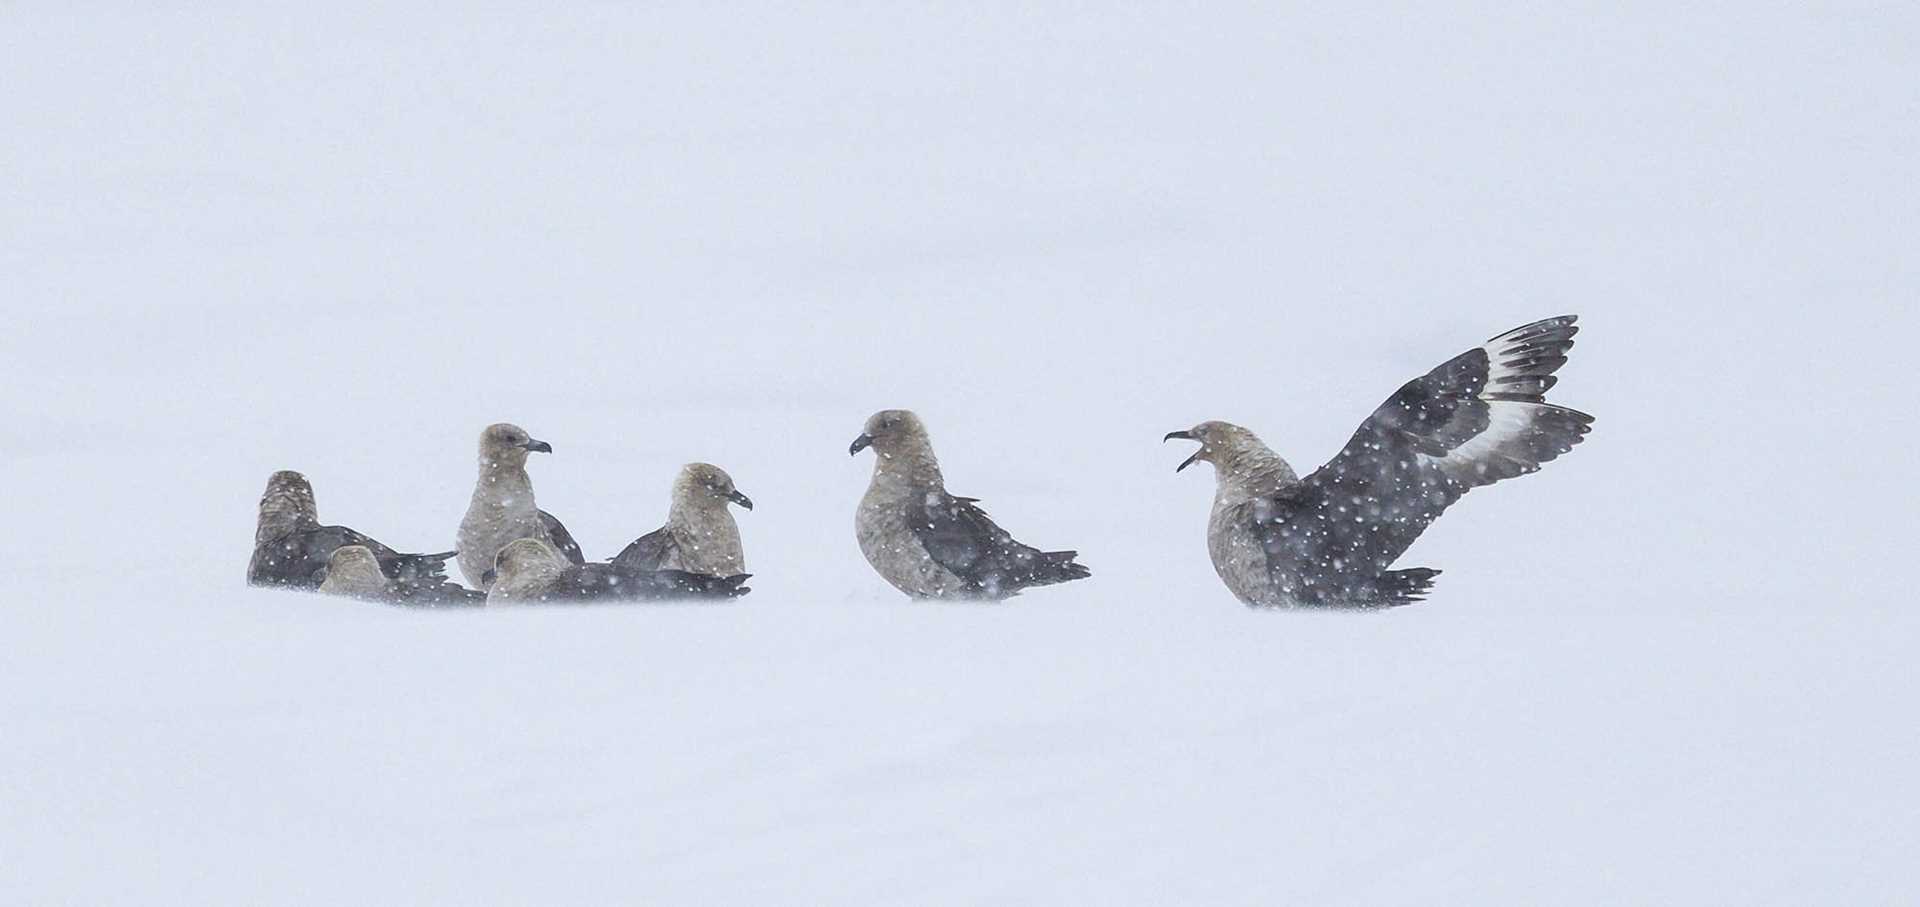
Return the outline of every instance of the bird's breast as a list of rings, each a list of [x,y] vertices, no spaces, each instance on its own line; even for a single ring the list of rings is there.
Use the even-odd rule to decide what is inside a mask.
[[[1207,536],[1209,555],[1218,576],[1234,595],[1247,604],[1276,604],[1277,589],[1272,579],[1266,551],[1251,522],[1239,507],[1216,507],[1210,517]]]

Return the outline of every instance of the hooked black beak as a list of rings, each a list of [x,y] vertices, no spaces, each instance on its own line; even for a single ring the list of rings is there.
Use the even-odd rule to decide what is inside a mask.
[[[1176,439],[1183,440],[1197,440],[1191,431],[1183,430],[1170,432],[1164,436],[1163,442]],[[1204,450],[1204,445],[1200,450],[1196,450],[1193,454],[1180,463],[1176,468],[1176,472],[1182,471],[1200,459],[1201,454]]]
[[[752,510],[754,505],[750,498],[737,490],[728,494],[729,500],[747,510]]]
[[[547,442],[533,439],[529,439],[526,443],[522,445],[525,449],[531,452],[552,453],[554,448]]]
[[[863,450],[872,445],[874,439],[869,434],[863,433],[855,438],[849,448],[850,455],[856,455]]]

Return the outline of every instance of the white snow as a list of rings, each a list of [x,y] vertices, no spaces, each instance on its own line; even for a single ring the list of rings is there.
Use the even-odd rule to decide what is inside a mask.
[[[1920,16],[1909,9],[1548,11],[903,6],[130,11],[14,3],[0,10],[0,300],[0,903],[1895,903],[1910,896],[1920,835],[1920,695],[1914,675],[1911,306],[1920,287]],[[1210,417],[1246,423],[1303,469],[1323,461],[1397,384],[1511,326],[1567,311],[1585,327],[1553,400],[1599,417],[1591,440],[1540,473],[1468,495],[1402,561],[1445,569],[1429,602],[1383,614],[1250,614],[1214,578],[1203,545],[1211,482],[1158,437]],[[741,521],[756,592],[735,606],[418,613],[243,587],[256,500],[272,469],[299,468],[314,481],[322,514],[406,549],[446,549],[467,501],[479,428],[512,419],[557,448],[530,465],[540,498],[600,558],[660,523],[680,463],[719,463],[757,504]],[[1095,576],[996,607],[910,605],[869,572],[851,537],[870,462],[844,453],[870,411],[894,405],[926,417],[953,492],[976,496],[1025,542],[1080,550]]]

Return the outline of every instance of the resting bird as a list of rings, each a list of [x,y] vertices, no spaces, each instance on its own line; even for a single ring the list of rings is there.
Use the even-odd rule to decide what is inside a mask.
[[[747,594],[751,590],[741,584],[750,577],[744,574],[721,577],[676,570],[644,571],[627,569],[608,564],[571,564],[550,544],[542,539],[528,538],[510,542],[497,556],[494,582],[487,595],[487,605],[627,600],[728,599]]]
[[[923,423],[912,411],[888,409],[872,415],[849,449],[852,455],[872,446],[877,457],[872,479],[856,513],[856,536],[862,553],[882,578],[907,595],[919,598],[1005,599],[1027,588],[1089,577],[1089,568],[1074,562],[1077,551],[1044,552],[1015,540],[976,506],[977,499],[949,495]]]
[[[634,541],[611,561],[616,566],[642,570],[677,569],[720,576],[743,573],[746,569],[739,528],[728,506],[734,503],[751,511],[754,503],[737,489],[732,478],[721,468],[701,462],[684,466],[672,487],[672,500],[666,525]]]
[[[436,585],[404,584],[391,580],[382,572],[372,551],[363,545],[344,545],[333,552],[319,588],[320,593],[394,604],[432,607],[437,606],[477,605],[484,603],[485,594],[444,581]]]
[[[484,590],[490,585],[495,555],[510,542],[522,538],[537,538],[552,542],[564,558],[577,565],[585,562],[580,548],[559,520],[536,506],[531,482],[524,465],[530,452],[552,453],[553,448],[547,442],[533,439],[526,430],[509,423],[497,423],[482,431],[479,441],[479,472],[473,496],[458,530],[459,568],[469,584]]]
[[[1208,548],[1216,571],[1233,593],[1248,605],[1368,608],[1403,605],[1423,599],[1439,571],[1427,568],[1387,569],[1436,518],[1470,489],[1535,471],[1581,442],[1594,418],[1544,401],[1574,341],[1576,316],[1561,316],[1511,330],[1407,383],[1372,413],[1338,455],[1303,480],[1247,428],[1212,420],[1165,436],[1201,444],[1175,471],[1204,460],[1216,468],[1216,493],[1208,528]]]
[[[330,556],[341,546],[356,545],[367,548],[388,580],[409,587],[436,586],[446,581],[445,563],[455,552],[431,554],[400,553],[350,528],[320,525],[313,491],[307,479],[296,471],[273,472],[259,505],[255,547],[247,572],[248,583],[257,586],[282,586],[313,590],[321,586]]]

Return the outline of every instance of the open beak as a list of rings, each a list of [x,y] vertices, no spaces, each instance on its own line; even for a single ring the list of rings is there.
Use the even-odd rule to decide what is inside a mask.
[[[523,445],[526,450],[531,452],[552,453],[553,449],[549,443],[544,441],[530,439]]]
[[[1191,431],[1182,430],[1170,432],[1164,436],[1163,442],[1171,440],[1197,440]],[[1201,454],[1204,450],[1204,446],[1181,462],[1176,468],[1176,472],[1182,471],[1194,463],[1199,461]]]
[[[728,495],[730,501],[748,510],[752,510],[754,505],[750,498],[736,489]]]
[[[868,434],[863,433],[854,439],[849,448],[850,455],[856,455],[865,449],[872,445],[874,439]]]

